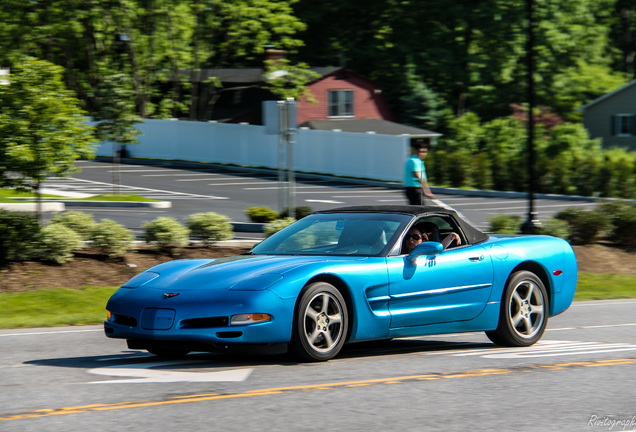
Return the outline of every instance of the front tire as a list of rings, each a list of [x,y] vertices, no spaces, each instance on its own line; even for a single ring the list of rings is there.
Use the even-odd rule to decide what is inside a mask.
[[[292,352],[305,361],[325,361],[337,356],[345,342],[349,325],[349,320],[346,303],[341,293],[333,286],[325,282],[317,282],[306,287],[302,292],[294,314],[293,333],[290,347]]]
[[[489,339],[496,344],[504,346],[521,347],[533,345],[541,338],[547,326],[549,309],[547,292],[541,279],[529,271],[520,271],[513,274],[509,280],[503,295],[498,326],[496,330],[485,332]]]

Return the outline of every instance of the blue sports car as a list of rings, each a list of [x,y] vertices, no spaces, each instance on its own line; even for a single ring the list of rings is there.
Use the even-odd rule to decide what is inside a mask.
[[[349,207],[317,212],[296,222],[263,241],[243,255],[219,259],[194,259],[176,260],[155,266],[130,279],[108,300],[105,332],[108,337],[126,339],[129,347],[167,356],[184,355],[191,351],[213,351],[236,345],[286,346],[293,353],[306,361],[325,361],[337,355],[345,343],[446,333],[484,331],[494,343],[507,346],[528,346],[538,341],[544,332],[549,318],[566,310],[572,302],[577,282],[577,263],[571,246],[564,240],[548,236],[491,236],[476,229],[452,210],[429,206],[376,206],[372,207]]]

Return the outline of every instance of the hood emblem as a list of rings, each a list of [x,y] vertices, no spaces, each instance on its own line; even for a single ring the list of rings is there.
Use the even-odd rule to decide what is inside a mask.
[[[178,293],[163,293],[163,298],[166,299],[172,298],[177,296],[180,294]]]

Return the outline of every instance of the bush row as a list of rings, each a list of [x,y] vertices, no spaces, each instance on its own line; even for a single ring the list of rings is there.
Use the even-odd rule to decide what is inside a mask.
[[[284,220],[290,217],[290,212],[289,208],[285,208],[279,213],[267,207],[255,207],[251,206],[246,209],[245,213],[252,223],[269,223],[278,220]],[[294,207],[295,212],[294,216],[295,220],[299,220],[313,213],[313,208],[306,206]]]
[[[0,265],[18,261],[35,260],[62,263],[72,259],[74,251],[85,246],[110,257],[119,257],[131,250],[134,237],[133,233],[122,225],[106,218],[97,223],[90,214],[78,211],[70,211],[55,215],[47,225],[40,227],[35,217],[25,213],[0,210]],[[172,252],[176,249],[188,245],[191,236],[208,245],[214,242],[232,238],[233,234],[229,218],[210,212],[193,214],[187,218],[185,226],[172,217],[160,217],[144,224],[144,240],[160,249]]]
[[[603,202],[592,210],[585,210],[577,208],[571,208],[560,211],[552,218],[544,222],[538,229],[538,233],[564,238],[573,244],[580,245],[590,244],[600,240],[606,240],[621,247],[636,248],[636,203],[626,201],[616,200]],[[489,231],[495,234],[515,234],[520,233],[522,224],[521,216],[498,215],[489,218]]]
[[[510,191],[526,190],[528,182],[527,130],[523,121],[513,117],[484,122],[472,112],[449,123],[449,130],[432,149],[426,160],[427,173],[432,184],[440,186],[464,187]],[[536,192],[631,199],[636,197],[636,152],[618,148],[603,149],[599,140],[591,140],[581,124],[564,123],[548,128],[538,124],[535,132],[536,170],[535,177]]]

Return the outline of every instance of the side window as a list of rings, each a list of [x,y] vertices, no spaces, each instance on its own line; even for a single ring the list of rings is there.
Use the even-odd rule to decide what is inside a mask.
[[[463,245],[466,245],[465,237],[454,221],[451,217],[435,216],[420,219],[414,226],[418,227],[422,233],[426,234],[429,240],[444,243],[449,242],[447,248],[451,248]],[[455,234],[459,236],[460,244],[455,240],[451,240],[455,235]],[[450,234],[451,238],[446,239]]]

